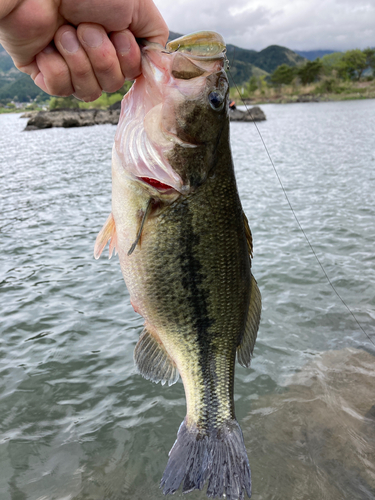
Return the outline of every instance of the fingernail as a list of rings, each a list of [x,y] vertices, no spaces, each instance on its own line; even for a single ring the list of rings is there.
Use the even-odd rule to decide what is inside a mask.
[[[66,31],[61,35],[61,39],[60,39],[62,47],[68,52],[70,53],[74,53],[78,51],[79,47],[80,47],[78,39],[75,33],[71,31]]]
[[[50,44],[48,45],[44,48],[42,52],[46,54],[50,54],[50,53],[54,52],[54,48]]]
[[[100,46],[103,42],[103,36],[102,32],[94,28],[87,28],[83,31],[82,37],[85,43],[89,46],[93,48],[96,48]]]
[[[113,43],[117,52],[121,54],[129,52],[129,51],[131,47],[131,43],[130,39],[128,35],[124,33],[117,33],[113,35],[112,40]]]

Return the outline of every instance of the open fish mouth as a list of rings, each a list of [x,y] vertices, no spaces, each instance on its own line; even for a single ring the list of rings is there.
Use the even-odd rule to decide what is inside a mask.
[[[135,82],[132,88],[123,99],[119,125],[116,132],[114,153],[128,175],[152,192],[166,195],[173,193],[187,195],[191,189],[189,184],[173,169],[168,160],[168,156],[174,148],[196,148],[200,145],[192,138],[180,135],[177,125],[178,118],[177,113],[178,108],[187,99],[198,99],[205,88],[207,76],[222,69],[225,58],[225,42],[219,34],[212,32],[200,32],[185,36],[168,43],[166,47],[143,40],[140,41],[142,57],[142,74]]]

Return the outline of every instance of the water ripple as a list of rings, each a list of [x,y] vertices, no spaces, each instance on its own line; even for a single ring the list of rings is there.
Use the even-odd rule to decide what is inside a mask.
[[[22,132],[26,122],[15,115],[0,115],[0,190],[0,269],[1,325],[0,348],[1,462],[0,495],[3,500],[78,499],[163,498],[157,487],[177,431],[186,411],[182,383],[166,388],[141,379],[133,365],[133,352],[143,320],[132,311],[117,259],[93,259],[94,238],[110,212],[111,183],[110,166],[115,127],[108,125],[74,129],[51,129],[28,133]],[[371,412],[361,401],[368,403],[360,385],[355,387],[355,402],[332,377],[351,364],[364,371],[364,388],[372,376],[368,360],[355,361],[346,355],[348,348],[371,350],[371,346],[327,284],[292,215],[253,123],[232,123],[231,138],[240,195],[253,233],[255,255],[253,269],[263,295],[263,315],[251,370],[238,367],[236,378],[236,407],[239,420],[245,419],[244,432],[253,469],[255,499],[307,498],[313,481],[317,498],[368,499],[374,490],[374,459],[366,446]],[[373,243],[375,239],[375,187],[374,160],[375,101],[263,106],[268,120],[258,125],[299,219],[333,283],[375,341],[375,261]],[[343,440],[332,440],[335,429],[304,422],[304,438],[296,412],[317,414],[332,397],[343,421]],[[315,395],[294,393],[285,379],[301,372],[312,388],[316,376],[322,384]],[[314,363],[325,350],[339,352],[334,369],[302,368],[307,363]],[[318,450],[326,435],[333,449],[322,460]],[[284,428],[286,437],[279,446],[274,429]],[[296,470],[294,480],[273,481]],[[339,461],[338,454],[352,453],[353,460]],[[294,397],[301,409],[288,406]],[[330,485],[325,471],[337,478]],[[190,499],[201,498],[200,493],[192,493]],[[295,431],[286,425],[293,420]]]

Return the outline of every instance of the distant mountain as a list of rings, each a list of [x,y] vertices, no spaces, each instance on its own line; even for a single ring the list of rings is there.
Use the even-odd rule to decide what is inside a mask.
[[[253,59],[249,61],[256,66],[269,73],[272,73],[278,66],[282,64],[286,64],[290,66],[295,66],[306,62],[305,58],[299,55],[293,51],[285,47],[280,46],[276,45],[271,45],[259,52],[252,51],[248,51],[252,54]]]
[[[29,76],[21,72],[16,69],[11,58],[0,44],[0,102],[5,104],[10,101],[13,100],[20,102],[27,102],[34,99],[38,96],[44,96],[47,98],[50,97],[38,87],[37,87]]]
[[[0,73],[8,71],[14,66],[11,58],[7,53],[4,48],[0,45]]]
[[[305,51],[301,51],[295,50],[294,52],[307,59],[311,61],[313,61],[319,57],[320,58],[321,58],[325,55],[333,53],[338,51],[328,50],[323,50]]]

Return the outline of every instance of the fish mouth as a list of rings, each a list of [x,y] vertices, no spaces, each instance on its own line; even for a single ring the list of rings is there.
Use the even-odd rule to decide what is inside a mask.
[[[142,75],[136,80],[131,89],[123,99],[119,123],[115,138],[115,149],[126,174],[138,182],[154,195],[173,196],[177,194],[186,195],[190,193],[191,189],[189,182],[178,174],[169,163],[168,158],[176,147],[189,148],[197,148],[201,145],[178,129],[176,110],[185,100],[198,98],[205,88],[207,76],[223,67],[224,61],[225,45],[220,35],[205,32],[180,38],[176,44],[170,42],[165,50],[161,45],[142,40],[140,43],[142,59]]]
[[[157,179],[148,177],[137,177],[137,181],[139,182],[151,192],[151,194],[155,193],[155,192],[165,197],[169,197],[174,198],[180,194],[175,188],[171,186],[161,182]]]

